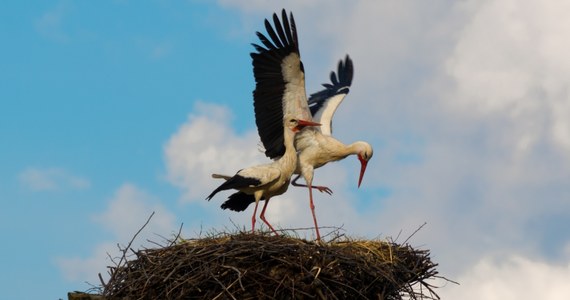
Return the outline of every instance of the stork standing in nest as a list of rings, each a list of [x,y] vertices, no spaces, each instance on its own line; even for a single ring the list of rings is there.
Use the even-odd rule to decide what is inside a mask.
[[[240,199],[253,199],[256,203],[252,218],[252,233],[255,229],[256,215],[259,202],[262,198],[266,200],[261,212],[260,217],[276,235],[277,233],[270,223],[265,219],[265,212],[268,204],[271,197],[283,194],[288,188],[291,177],[297,165],[297,155],[294,145],[294,135],[306,126],[317,126],[321,124],[308,121],[298,120],[290,116],[286,116],[283,123],[284,129],[284,142],[285,152],[279,159],[271,163],[252,167],[240,170],[233,177],[217,174],[213,174],[213,178],[222,178],[227,180],[213,191],[206,199],[209,201],[219,192],[223,190],[236,189],[240,191],[230,196],[228,200],[244,201]]]
[[[317,129],[308,128],[296,136],[295,145],[299,153],[297,167],[295,174],[299,174],[291,183],[296,186],[308,187],[311,208],[315,225],[317,240],[321,240],[314,209],[312,189],[315,188],[322,192],[332,193],[332,190],[325,186],[312,186],[314,169],[321,167],[330,162],[341,160],[350,155],[356,155],[361,165],[358,182],[358,187],[360,187],[368,162],[373,156],[373,148],[368,142],[358,141],[346,146],[332,136],[332,119],[336,110],[349,91],[353,75],[353,63],[347,54],[344,62],[340,61],[338,65],[338,78],[334,71],[330,74],[331,84],[323,84],[325,89],[311,95],[308,101],[313,120],[323,124]],[[297,181],[301,176],[305,179],[306,185],[298,184]]]

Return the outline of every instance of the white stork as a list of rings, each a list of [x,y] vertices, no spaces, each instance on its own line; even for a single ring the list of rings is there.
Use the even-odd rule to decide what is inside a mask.
[[[292,174],[296,168],[297,158],[297,154],[294,145],[294,135],[306,126],[319,126],[320,124],[308,121],[298,120],[288,115],[283,122],[284,132],[283,131],[285,152],[280,159],[268,164],[260,165],[240,170],[233,177],[216,174],[211,175],[215,178],[222,178],[227,180],[213,191],[205,200],[209,200],[222,190],[235,189],[240,190],[228,198],[240,201],[246,200],[249,204],[252,199],[256,204],[252,218],[252,232],[255,228],[256,214],[259,202],[262,198],[266,200],[260,215],[260,217],[276,235],[277,233],[264,216],[267,205],[271,197],[283,194],[288,188]]]
[[[314,121],[321,122],[322,126],[311,134],[309,130],[296,137],[296,147],[302,152],[303,160],[309,162],[305,163],[299,161],[299,166],[310,164],[314,168],[318,168],[329,162],[340,160],[345,158],[350,155],[356,155],[361,164],[361,168],[357,186],[360,187],[368,162],[373,157],[373,150],[370,144],[362,141],[358,141],[350,145],[345,145],[332,137],[332,119],[336,110],[349,92],[353,76],[354,70],[353,63],[348,54],[344,60],[339,61],[337,70],[338,74],[333,71],[330,74],[330,83],[321,84],[326,88],[316,93],[311,94],[308,101],[310,110]],[[328,187],[312,186],[322,192],[333,193]],[[307,186],[296,183],[300,176],[299,175],[293,180],[292,184],[296,186]],[[315,139],[326,139],[315,146]],[[301,174],[301,170],[296,170],[295,174]]]
[[[313,204],[312,188],[316,188],[322,192],[333,193],[328,187],[320,186],[312,186],[314,170],[330,162],[341,160],[350,155],[356,155],[361,164],[361,168],[358,181],[358,187],[360,187],[368,162],[373,157],[373,149],[369,143],[361,141],[346,145],[332,137],[332,119],[336,110],[349,91],[353,75],[353,62],[347,55],[344,62],[341,60],[338,65],[338,78],[334,71],[330,74],[331,84],[323,84],[325,89],[311,95],[308,101],[313,119],[323,125],[318,129],[308,128],[296,136],[295,147],[299,153],[297,167],[294,174],[300,174],[293,180],[292,185],[308,187],[311,209],[316,230],[317,240],[321,239]],[[301,175],[306,180],[306,185],[295,183]]]
[[[301,175],[305,178],[307,185],[294,184],[309,187],[309,195],[310,205],[316,230],[317,240],[321,240],[315,213],[311,188],[316,188],[323,192],[332,193],[328,187],[312,185],[314,169],[320,167],[329,162],[339,160],[353,154],[357,155],[361,163],[361,168],[358,186],[360,186],[367,164],[373,153],[371,146],[365,142],[356,142],[347,146],[332,137],[332,118],[336,109],[349,91],[353,73],[352,61],[347,56],[345,63],[339,62],[338,79],[333,71],[331,77],[332,84],[325,84],[325,90],[312,94],[309,102],[306,97],[303,65],[300,58],[295,22],[292,13],[289,20],[284,9],[282,15],[283,26],[277,15],[273,14],[274,29],[266,18],[265,23],[266,30],[271,40],[261,33],[257,32],[257,36],[266,48],[253,44],[258,53],[251,53],[257,86],[254,92],[256,120],[259,135],[266,150],[264,154],[273,159],[278,159],[284,150],[278,145],[282,145],[283,137],[280,119],[284,112],[294,115],[301,119],[309,120],[311,115],[322,123],[323,130],[312,127],[306,129],[296,136],[295,143],[299,156],[295,173]],[[236,197],[227,200],[221,207],[237,211],[244,211],[250,203],[256,202],[252,198]]]

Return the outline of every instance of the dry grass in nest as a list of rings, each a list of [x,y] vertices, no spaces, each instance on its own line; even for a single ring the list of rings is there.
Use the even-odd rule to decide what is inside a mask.
[[[284,235],[276,236],[265,233],[220,233],[204,238],[184,240],[178,238],[162,248],[133,251],[135,258],[128,260],[123,257],[120,263],[110,269],[110,280],[103,284],[102,293],[106,299],[340,299],[440,299],[426,280],[438,278],[436,266],[430,259],[428,250],[420,250],[390,241],[350,239],[340,234],[326,242],[318,243]]]

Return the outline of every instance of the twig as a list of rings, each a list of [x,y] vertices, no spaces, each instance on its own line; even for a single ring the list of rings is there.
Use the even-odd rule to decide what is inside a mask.
[[[120,267],[125,260],[126,262],[126,254],[128,250],[129,249],[136,238],[148,224],[153,216],[154,216],[155,212],[153,211],[141,228],[137,231],[128,244],[127,247],[122,250],[123,254],[120,259],[118,264],[117,262],[116,267]],[[116,276],[117,272],[112,272],[111,276],[108,282],[111,282],[114,278]]]
[[[237,300],[224,284],[218,280],[214,274],[210,274],[211,278],[212,278],[217,282],[221,285],[220,286],[225,290],[221,292],[217,295],[217,296],[213,298],[213,300],[217,299],[222,296],[223,293],[224,295],[224,291],[227,292],[232,299]]]
[[[241,280],[242,276],[242,274],[240,270],[235,267],[231,266],[221,265],[221,267],[228,268],[229,268],[237,272],[238,274],[238,278],[240,286],[243,292],[245,289],[243,285]]]
[[[427,222],[425,222],[415,230],[403,243],[404,244],[406,244],[408,241],[410,239],[420,230],[426,225],[427,225]]]
[[[106,287],[106,285],[102,277],[101,273],[98,273],[98,276],[100,281],[103,288],[104,290]]]
[[[183,227],[183,223],[182,222],[180,226],[177,234],[168,246],[169,247],[173,246],[180,238],[181,236],[181,232]]]

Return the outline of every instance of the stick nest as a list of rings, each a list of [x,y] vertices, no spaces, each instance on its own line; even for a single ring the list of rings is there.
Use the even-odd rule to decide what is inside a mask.
[[[103,285],[103,295],[107,299],[299,299],[440,299],[426,279],[438,278],[435,264],[429,259],[429,250],[417,250],[408,245],[400,245],[390,241],[368,240],[352,240],[340,235],[328,242],[316,243],[289,236],[275,236],[267,234],[254,234],[241,232],[233,234],[224,233],[200,239],[178,240],[158,249],[146,249],[134,251],[135,257],[110,268],[110,280]]]

